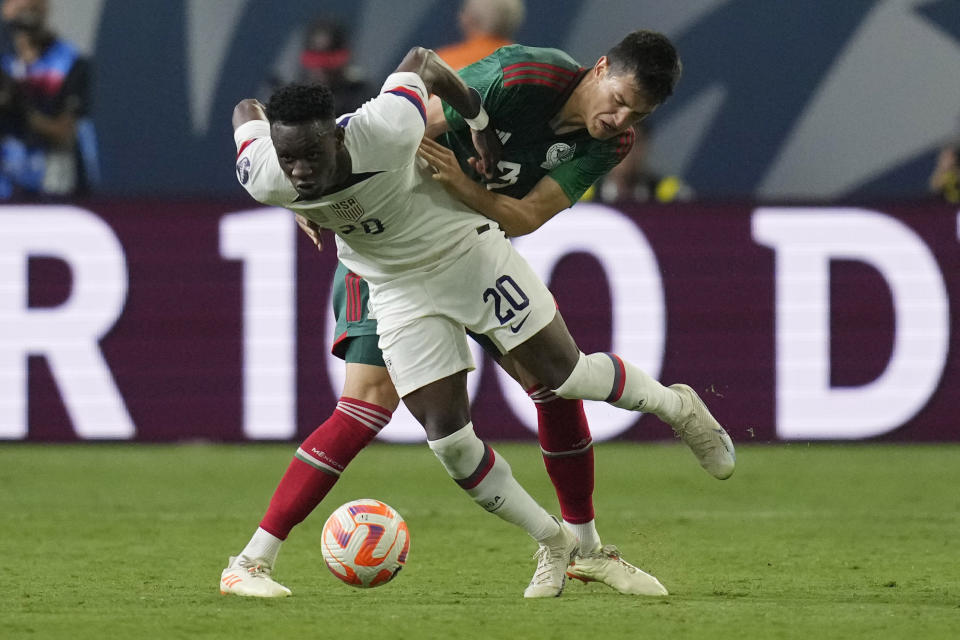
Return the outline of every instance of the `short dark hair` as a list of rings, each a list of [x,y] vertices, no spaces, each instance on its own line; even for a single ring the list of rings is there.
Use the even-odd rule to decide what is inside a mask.
[[[606,55],[612,73],[616,74],[627,73],[632,74],[639,89],[657,104],[664,102],[673,92],[681,74],[682,66],[678,53],[667,37],[660,33],[647,30],[638,30],[629,34],[620,42],[608,51]]]
[[[333,95],[329,88],[321,84],[304,85],[300,84],[291,84],[279,88],[271,96],[266,107],[266,114],[269,122],[280,122],[288,124],[295,124],[319,120],[331,120],[335,118]]]

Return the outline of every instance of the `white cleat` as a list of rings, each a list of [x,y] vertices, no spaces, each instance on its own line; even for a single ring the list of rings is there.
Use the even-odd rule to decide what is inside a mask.
[[[585,555],[577,555],[566,572],[567,576],[585,582],[602,582],[624,595],[664,596],[668,595],[667,589],[653,576],[623,560],[618,549],[612,545],[605,545],[601,549]]]
[[[560,596],[563,591],[566,580],[566,571],[578,549],[578,539],[565,525],[554,518],[560,528],[556,535],[542,543],[534,556],[538,563],[535,573],[524,593],[524,598],[540,598]]]
[[[736,459],[734,446],[728,434],[711,414],[703,402],[692,388],[684,384],[675,384],[668,387],[680,395],[682,402],[681,413],[676,422],[670,425],[685,444],[690,448],[703,468],[716,478],[721,480],[729,478],[734,472]]]
[[[230,558],[228,567],[223,570],[220,582],[220,592],[225,595],[230,594],[254,597],[269,598],[290,596],[292,591],[270,578],[271,567],[261,560],[252,560],[242,555]]]

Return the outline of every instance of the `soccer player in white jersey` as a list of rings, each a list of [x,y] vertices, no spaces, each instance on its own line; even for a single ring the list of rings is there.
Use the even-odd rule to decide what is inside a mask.
[[[712,467],[729,477],[735,465],[732,442],[693,391],[683,384],[668,389],[612,353],[582,354],[571,337],[546,287],[508,242],[496,224],[455,200],[430,175],[430,167],[415,157],[424,130],[426,96],[435,91],[480,131],[488,127],[478,99],[447,66],[428,63],[436,57],[431,50],[413,49],[374,100],[335,124],[328,91],[321,87],[287,87],[275,93],[265,111],[256,101],[242,101],[233,114],[238,150],[238,179],[258,202],[289,208],[321,227],[334,229],[340,261],[370,284],[370,304],[379,324],[380,345],[392,380],[407,407],[425,428],[429,445],[449,473],[483,508],[524,529],[540,543],[537,569],[524,597],[558,596],[563,590],[566,568],[577,547],[576,537],[532,500],[513,477],[508,463],[475,435],[469,413],[465,374],[474,367],[464,328],[486,336],[561,397],[600,400],[628,410],[652,412],[676,429],[693,431],[717,445],[708,447]],[[288,595],[290,591],[270,579],[271,551],[267,540],[260,554],[249,547],[224,570],[221,590],[245,595]],[[648,575],[651,592],[667,593],[655,578]],[[373,429],[383,418],[369,415]]]

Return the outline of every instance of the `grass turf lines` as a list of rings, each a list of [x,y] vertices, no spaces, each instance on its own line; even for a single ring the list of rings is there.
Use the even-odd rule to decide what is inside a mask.
[[[525,601],[521,594],[533,571],[535,544],[526,535],[476,507],[448,477],[426,446],[375,445],[360,455],[325,502],[291,534],[274,574],[295,596],[271,602],[219,595],[217,579],[229,556],[244,547],[295,448],[291,445],[0,445],[0,542],[4,559],[0,575],[0,635],[4,638],[407,638],[738,638],[956,638],[960,632],[960,567],[956,543],[960,525],[960,447],[953,445],[739,446],[737,474],[724,483],[710,478],[682,445],[597,444],[597,522],[605,543],[618,544],[625,558],[657,576],[672,594],[662,599],[618,595],[602,585],[570,582],[561,598]],[[329,513],[342,502],[372,496],[397,507],[410,526],[412,544],[408,565],[393,583],[373,590],[356,590],[337,581],[323,565],[319,545],[320,528]],[[558,509],[535,443],[497,445],[522,483],[553,513]]]

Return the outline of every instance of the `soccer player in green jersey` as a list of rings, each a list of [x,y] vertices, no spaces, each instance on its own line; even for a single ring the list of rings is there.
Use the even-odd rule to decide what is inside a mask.
[[[668,38],[650,31],[637,31],[628,36],[590,68],[583,68],[562,51],[513,45],[502,49],[461,71],[461,77],[479,93],[491,124],[468,122],[434,97],[427,109],[427,132],[419,152],[434,167],[434,177],[459,199],[495,221],[512,237],[529,233],[577,201],[591,184],[619,162],[632,146],[632,125],[648,115],[672,93],[682,65]],[[333,353],[346,360],[346,376],[341,397],[334,414],[308,437],[301,450],[340,451],[338,458],[317,466],[295,457],[276,490],[260,527],[242,554],[254,556],[267,547],[275,559],[280,543],[323,499],[350,461],[388,421],[400,402],[377,346],[376,321],[367,317],[366,283],[340,265],[335,276],[333,303],[338,320]],[[593,506],[594,466],[591,437],[581,401],[561,398],[493,349],[497,361],[527,389],[538,410],[538,436],[548,473],[556,489],[564,522],[578,536],[581,551],[567,575],[586,581],[599,581],[627,594],[664,595],[666,591],[650,590],[650,577],[622,559],[615,546],[602,544],[595,527]],[[732,459],[716,465],[716,454],[725,444],[707,434],[678,433],[710,473],[722,479],[733,473]],[[487,166],[473,149],[489,148],[491,129],[497,133],[502,144],[499,161]],[[298,223],[319,247],[321,243],[318,228],[299,216]],[[429,139],[439,135],[449,149]]]
[[[504,146],[497,167],[483,167],[471,157],[476,155],[470,128],[450,106],[433,99],[428,109],[427,138],[437,138],[455,154],[467,175],[451,170],[436,176],[467,204],[502,224],[509,236],[526,235],[580,199],[586,190],[622,160],[632,147],[634,136],[633,125],[648,115],[669,96],[681,69],[665,38],[649,32],[640,32],[630,35],[591,69],[584,69],[563,51],[514,45],[500,48],[493,54],[459,71],[467,85],[478,91]],[[662,45],[661,59],[645,77],[645,89],[641,90],[623,67],[611,72],[611,60],[629,59],[632,54],[651,62],[653,43]],[[434,112],[442,107],[443,118]],[[426,148],[439,150],[427,141]]]

